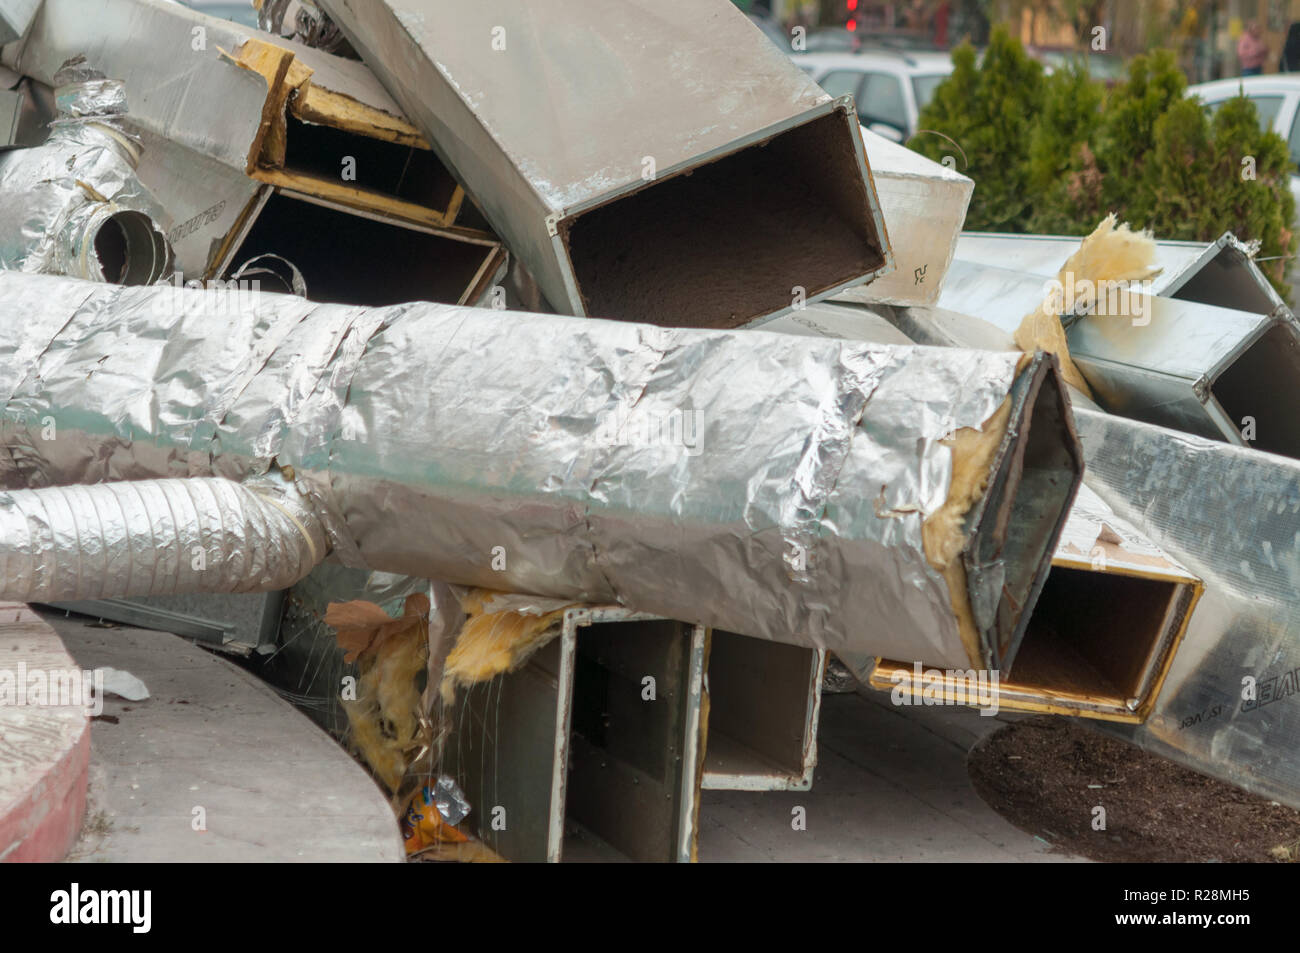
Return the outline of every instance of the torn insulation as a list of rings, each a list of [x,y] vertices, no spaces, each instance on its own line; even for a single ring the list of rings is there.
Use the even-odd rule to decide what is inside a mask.
[[[1041,307],[1025,315],[1014,334],[1015,344],[1025,352],[1043,350],[1058,356],[1065,381],[1089,397],[1093,395],[1082,374],[1071,358],[1061,312],[1073,303],[1058,297],[1067,288],[1072,299],[1075,289],[1091,288],[1086,305],[1089,313],[1103,316],[1107,314],[1107,295],[1096,293],[1107,282],[1121,282],[1126,285],[1125,294],[1131,293],[1126,286],[1152,279],[1161,270],[1155,265],[1157,246],[1150,232],[1133,233],[1127,222],[1116,227],[1116,216],[1112,212],[1087,236],[1064,264],[1057,276],[1058,289],[1056,294],[1049,290]]]

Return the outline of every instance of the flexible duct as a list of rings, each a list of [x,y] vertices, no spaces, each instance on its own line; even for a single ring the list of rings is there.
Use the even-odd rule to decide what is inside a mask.
[[[222,478],[164,479],[8,491],[0,494],[0,601],[38,602],[183,593],[234,593],[284,590],[305,576],[328,552],[323,527],[292,486],[273,476],[246,485]]]
[[[67,275],[97,281],[132,285],[151,284],[170,272],[172,250],[165,236],[166,214],[135,175],[140,146],[119,122],[127,113],[123,83],[93,77],[92,71],[74,68],[60,73],[67,82],[56,90],[58,112],[45,145],[0,154],[0,269]]]

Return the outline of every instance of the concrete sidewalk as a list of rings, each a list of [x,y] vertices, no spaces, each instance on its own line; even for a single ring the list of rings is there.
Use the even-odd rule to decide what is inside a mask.
[[[973,862],[1058,862],[1083,859],[1053,851],[1049,844],[1012,826],[978,798],[969,781],[965,757],[974,743],[1015,716],[986,717],[962,707],[894,707],[887,694],[862,688],[855,694],[825,695],[818,738],[819,760],[811,791],[766,793],[703,791],[698,860],[755,862],[914,861]],[[794,830],[795,809],[802,807],[807,829]]]
[[[79,666],[107,666],[130,671],[145,682],[153,696],[142,703],[108,697],[103,717],[92,723],[89,804],[85,828],[69,859],[78,861],[186,860],[227,861],[402,860],[402,850],[393,814],[375,783],[332,739],[251,674],[175,635],[125,627],[97,628],[88,618],[41,610]],[[859,688],[858,693],[825,696],[818,742],[820,757],[811,792],[703,792],[698,857],[703,862],[955,861],[960,862],[1055,862],[1079,860],[1010,825],[980,800],[968,781],[966,754],[977,741],[1016,716],[982,717],[975,711],[954,707],[893,707],[886,694]],[[796,808],[807,823],[795,830]]]
[[[54,631],[29,607],[20,603],[0,603],[0,862],[54,862],[63,857],[77,836],[85,809],[90,748],[90,731],[79,682],[72,688],[72,671],[76,666]]]
[[[93,619],[41,610],[78,664],[86,668],[105,666],[127,670],[145,682],[152,696],[141,703],[108,696],[102,716],[92,721],[89,803],[83,832],[68,859],[86,862],[131,861],[283,862],[288,861],[401,861],[404,853],[394,815],[378,786],[339,745],[260,680],[222,658],[171,634],[126,627],[92,628]]]

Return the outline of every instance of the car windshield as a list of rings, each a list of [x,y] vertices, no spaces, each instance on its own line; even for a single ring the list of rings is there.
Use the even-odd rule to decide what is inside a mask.
[[[926,107],[932,98],[937,87],[949,74],[944,73],[940,74],[924,75],[911,77],[918,112]]]

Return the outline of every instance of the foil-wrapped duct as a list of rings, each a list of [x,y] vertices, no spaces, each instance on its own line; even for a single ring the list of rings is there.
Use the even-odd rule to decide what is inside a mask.
[[[172,257],[165,230],[168,220],[165,212],[135,175],[140,145],[122,126],[127,107],[123,85],[79,67],[62,70],[56,94],[58,112],[45,145],[0,154],[0,269],[67,275],[97,281],[136,285],[153,283],[169,271]]]
[[[85,486],[49,487],[0,492],[0,598],[11,601],[37,602],[186,593],[240,593],[284,590],[305,576],[328,552],[323,529],[296,490],[273,476],[247,485],[221,478],[143,480]]]
[[[1088,489],[1151,544],[1204,585],[1145,724],[1105,726],[1134,744],[1255,793],[1300,808],[1300,652],[1300,549],[1300,462],[1108,414],[1077,393],[1070,396],[1085,456]],[[1010,347],[1010,336],[977,318],[935,308],[872,308],[915,340],[951,347]],[[1111,627],[1128,645],[1141,630],[1143,616],[1136,605],[1121,625]],[[1169,581],[1168,567],[1154,567],[1145,559],[1147,573],[1156,568]],[[1078,616],[1098,616],[1097,611],[1075,611]],[[1111,599],[1093,603],[1109,609]]]
[[[349,565],[499,590],[616,605],[777,641],[998,667],[1014,654],[1024,610],[1032,605],[1080,474],[1075,437],[1053,359],[1044,356],[890,346],[765,333],[692,330],[418,303],[374,309],[314,304],[294,297],[215,289],[117,288],[12,273],[0,274],[0,309],[19,320],[0,321],[0,400],[4,400],[0,481],[13,487],[175,476],[247,477],[286,464],[324,522],[336,555]],[[927,555],[922,525],[949,501],[954,475],[953,431],[979,431],[997,412],[1007,421],[990,457],[988,491],[972,496],[956,541],[965,581],[955,592]],[[979,645],[960,632],[954,598],[969,602]]]

